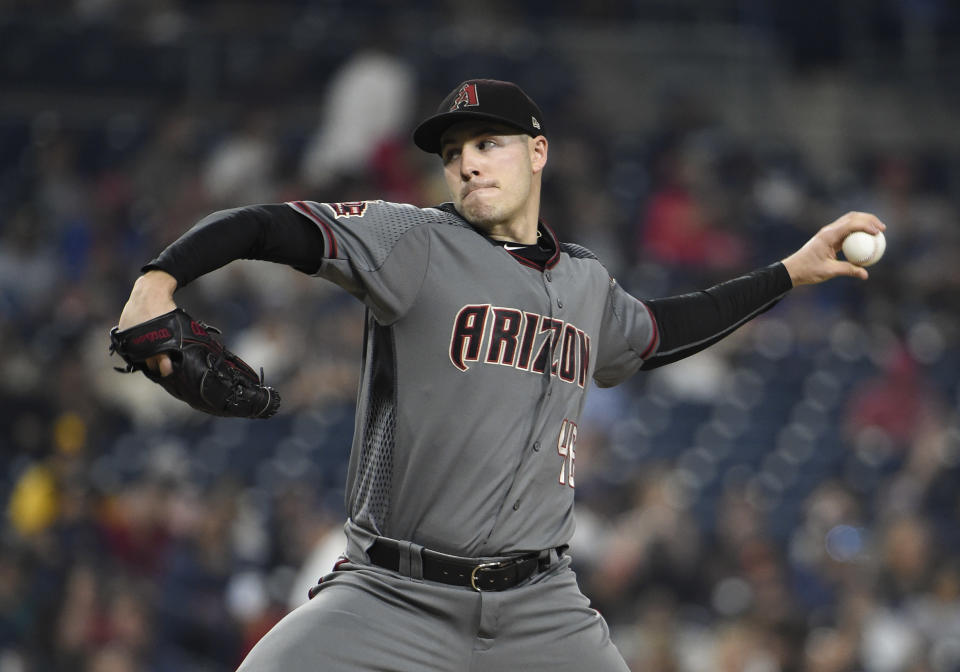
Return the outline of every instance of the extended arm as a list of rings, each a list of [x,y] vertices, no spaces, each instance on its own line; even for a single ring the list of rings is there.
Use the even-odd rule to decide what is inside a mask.
[[[845,236],[858,230],[875,233],[886,228],[875,216],[865,213],[851,212],[824,227],[799,250],[779,263],[700,292],[644,302],[654,316],[659,336],[659,344],[655,354],[645,360],[642,369],[652,369],[689,356],[715,343],[749,320],[770,308],[794,286],[818,283],[837,276],[848,276],[866,279],[868,275],[865,269],[836,258]]]
[[[793,286],[784,264],[778,263],[703,291],[644,302],[653,314],[659,337],[659,344],[655,354],[647,358],[641,368],[647,370],[659,367],[689,356],[715,343],[749,320],[774,306]]]

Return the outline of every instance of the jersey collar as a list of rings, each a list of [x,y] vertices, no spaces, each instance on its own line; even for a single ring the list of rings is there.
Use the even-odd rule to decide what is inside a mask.
[[[559,241],[554,231],[541,219],[538,223],[538,238],[542,247],[552,250],[552,254],[545,261],[539,262],[532,261],[509,250],[505,250],[512,256],[525,265],[534,267],[540,270],[551,269],[556,265],[559,260],[561,250]],[[462,217],[451,202],[445,202],[435,208],[455,215],[466,225],[495,245],[502,246],[503,242],[491,239],[473,226]]]
[[[545,240],[553,248],[553,255],[543,264],[546,269],[552,269],[559,261],[561,249],[560,243],[554,231],[541,219],[538,223],[538,231],[542,244]]]

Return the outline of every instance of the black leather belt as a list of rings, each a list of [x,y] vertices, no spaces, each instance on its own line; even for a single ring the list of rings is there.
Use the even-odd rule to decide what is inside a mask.
[[[552,563],[552,551],[547,551],[522,555],[504,560],[491,562],[478,562],[465,558],[459,558],[422,548],[420,555],[422,566],[422,578],[450,585],[469,587],[477,591],[499,591],[511,588],[533,575],[536,571],[546,569]],[[372,564],[395,571],[400,571],[400,548],[396,541],[380,538],[366,552]],[[557,548],[558,557],[564,552],[566,547]]]

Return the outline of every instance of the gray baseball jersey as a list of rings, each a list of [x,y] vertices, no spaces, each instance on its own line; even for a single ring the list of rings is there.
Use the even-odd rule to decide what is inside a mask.
[[[556,252],[542,270],[479,234],[449,206],[426,208],[376,201],[328,204],[298,200],[287,205],[317,224],[324,237],[325,259],[316,273],[348,290],[368,307],[361,381],[345,501],[351,527],[459,556],[479,557],[550,548],[568,543],[572,534],[577,431],[590,379],[603,386],[615,385],[634,373],[658,347],[656,324],[645,305],[622,290],[592,253],[578,246],[559,243],[550,229],[541,224],[540,234],[551,237]]]

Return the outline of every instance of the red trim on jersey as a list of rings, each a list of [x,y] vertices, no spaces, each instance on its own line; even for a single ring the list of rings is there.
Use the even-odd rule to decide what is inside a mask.
[[[485,363],[496,364],[511,367],[515,365],[519,342],[520,331],[523,324],[523,312],[517,309],[492,307],[493,319]],[[509,358],[505,357],[504,349],[510,352]],[[505,329],[509,319],[510,329]]]
[[[469,368],[466,362],[476,362],[480,360],[483,341],[486,333],[486,323],[491,308],[491,304],[469,304],[462,307],[458,312],[454,320],[448,352],[450,360],[457,369],[466,372]],[[471,355],[470,350],[476,350],[475,354]]]
[[[558,362],[554,360],[554,355],[559,354],[560,338],[565,321],[556,319],[541,315],[539,334],[548,333],[547,337],[542,343],[540,348],[534,357],[530,370],[535,373],[544,373],[549,369],[551,375],[556,375],[556,369]]]
[[[642,359],[646,360],[659,341],[659,329],[658,331],[656,320],[651,310],[641,300],[641,304],[647,312],[651,320],[652,329],[653,333],[650,342],[647,347],[640,356]]]
[[[561,253],[560,243],[554,231],[541,219],[540,224],[549,235],[553,244],[555,252],[544,264],[544,268],[551,269],[558,263]]]
[[[577,362],[578,330],[574,325],[567,323],[563,328],[561,340],[561,354],[559,360],[558,375],[561,380],[571,383],[575,382],[577,370],[576,363]]]
[[[577,383],[579,387],[584,388],[586,382],[590,361],[590,353],[591,345],[590,336],[583,330],[577,329],[578,337],[579,363],[579,371]]]
[[[530,312],[524,312],[524,321],[523,334],[520,341],[518,356],[518,360],[516,366],[519,370],[529,370],[535,342],[539,327],[540,322],[542,318],[539,314]]]
[[[519,262],[524,265],[535,269],[539,271],[543,271],[543,266],[535,262],[529,260],[521,256],[510,250],[503,248],[506,252],[512,256]]]
[[[542,220],[538,222],[538,235],[540,232],[540,225],[547,232],[548,236],[552,242],[554,249],[553,255],[544,262],[533,261],[522,256],[504,247],[504,251],[513,256],[517,261],[526,266],[541,271],[553,268],[559,260],[560,254],[560,244],[554,232]]]
[[[330,248],[328,258],[338,258],[338,247],[336,239],[330,227],[323,219],[318,216],[302,201],[287,202],[298,212],[309,218],[321,228],[327,238],[330,242]]]

